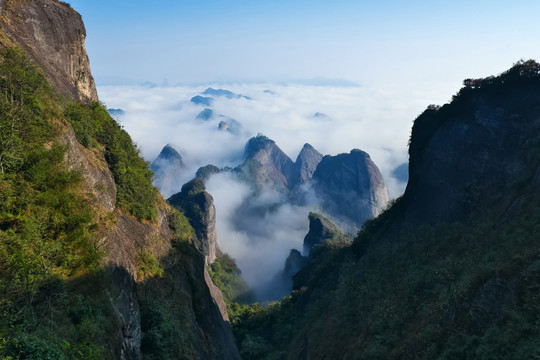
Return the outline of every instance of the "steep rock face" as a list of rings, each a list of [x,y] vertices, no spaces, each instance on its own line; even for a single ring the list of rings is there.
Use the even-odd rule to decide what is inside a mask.
[[[311,270],[295,277],[295,287],[300,294],[280,316],[293,326],[290,334],[294,339],[277,348],[285,350],[287,359],[367,358],[394,359],[485,358],[523,359],[537,353],[540,330],[537,323],[540,270],[537,235],[540,213],[540,64],[519,64],[498,78],[479,79],[474,82],[486,84],[463,88],[451,103],[440,108],[431,106],[415,121],[409,150],[411,176],[405,194],[376,219],[367,224],[350,247],[310,262]],[[324,316],[312,315],[322,308],[328,310]]]
[[[205,189],[203,182],[196,178],[183,185],[180,193],[175,194],[168,199],[169,204],[182,209],[195,230],[197,238],[199,241],[199,248],[205,257],[205,263],[208,265],[214,262],[219,251],[215,227],[216,217],[216,213],[213,198]]]
[[[64,130],[60,136],[60,142],[67,147],[66,157],[65,161],[69,170],[78,170],[82,172],[86,187],[90,191],[92,203],[96,206],[102,208],[102,211],[113,211],[116,207],[116,184],[105,159],[103,153],[90,150],[81,145],[77,140],[73,129],[69,123],[63,121],[63,128]]]
[[[294,165],[295,176],[296,178],[295,180],[297,184],[302,184],[308,182],[312,177],[318,165],[324,156],[321,154],[309,144],[306,143],[299,154]]]
[[[321,199],[323,208],[326,212],[359,226],[366,220],[378,215],[384,208],[388,201],[388,193],[382,175],[367,153],[356,149],[347,154],[340,154],[336,156],[325,156],[318,165],[312,179],[313,186],[316,192]]]
[[[97,101],[98,97],[93,78],[91,74],[89,61],[84,45],[86,34],[85,28],[80,15],[71,8],[68,4],[53,0],[39,0],[29,1],[1,0],[0,5],[0,47],[18,46],[22,48],[36,63],[44,72],[47,78],[59,93],[70,96],[73,100],[86,101]]]
[[[411,217],[434,222],[439,219],[458,220],[480,206],[479,200],[490,194],[507,192],[509,183],[532,176],[531,171],[532,154],[537,150],[540,125],[540,92],[537,87],[528,85],[526,79],[522,79],[522,85],[513,85],[507,78],[505,87],[499,86],[483,89],[475,89],[465,88],[455,97],[453,102],[440,108],[431,106],[416,120],[412,131],[410,153],[410,177],[405,195],[406,199],[423,205],[416,207]]]
[[[285,265],[283,271],[283,276],[289,280],[293,278],[291,277],[298,272],[307,262],[307,258],[303,256],[298,250],[292,249],[289,254],[285,262]]]
[[[171,191],[174,191],[178,181],[179,176],[183,173],[185,166],[181,156],[170,144],[166,144],[156,159],[152,163],[150,168],[154,173],[155,175],[153,183],[163,194],[170,194]]]
[[[293,173],[294,165],[290,158],[278,148],[274,141],[262,135],[258,135],[248,141],[245,150],[245,159],[243,164],[239,166],[236,170],[249,181],[253,182],[260,187],[268,186],[267,187],[281,191],[285,191],[293,185]]]
[[[313,247],[329,242],[339,243],[338,242],[350,243],[351,239],[342,233],[336,226],[323,216],[312,212],[309,215],[309,230],[307,235],[305,236],[303,244],[303,253],[305,257],[310,254]]]

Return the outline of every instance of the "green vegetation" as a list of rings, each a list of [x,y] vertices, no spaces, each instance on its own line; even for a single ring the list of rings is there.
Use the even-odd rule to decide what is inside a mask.
[[[196,250],[191,241],[194,231],[183,214],[177,211],[173,210],[171,217],[171,226],[175,232],[175,238],[172,248],[166,257],[160,260],[160,266],[164,271],[148,277],[138,285],[139,305],[140,305],[142,338],[141,349],[144,358],[157,360],[198,358],[198,354],[204,353],[203,358],[211,358],[213,347],[205,336],[202,344],[197,329],[194,325],[194,315],[200,323],[208,320],[201,320],[210,316],[211,298],[205,283],[203,274],[204,268],[204,260],[201,254]]]
[[[147,249],[141,250],[137,259],[138,275],[137,273],[138,279],[143,279],[150,276],[159,277],[163,276],[164,272],[163,268],[161,266],[158,261],[153,255],[151,251]]]
[[[95,102],[89,105],[77,103],[71,103],[67,105],[64,114],[66,118],[72,124],[79,142],[88,148],[99,148],[104,147],[106,160],[113,175],[117,186],[117,206],[142,220],[153,220],[157,217],[156,202],[157,189],[152,186],[151,181],[153,173],[148,169],[148,164],[141,158],[139,152],[130,137],[110,115],[102,104]]]
[[[81,193],[81,177],[78,172],[67,170],[63,164],[65,149],[54,140],[54,120],[62,113],[53,92],[42,75],[19,50],[9,49],[1,54],[0,69],[0,314],[0,359],[103,359],[110,308],[100,285],[101,275],[99,265],[102,254],[97,250],[93,240],[94,219],[89,205]],[[91,292],[93,297],[84,297]]]
[[[235,261],[227,254],[220,253],[217,257],[214,263],[210,265],[209,273],[215,285],[221,290],[229,311],[229,315],[234,316],[232,312],[235,307],[234,302],[238,305],[252,303],[254,300],[254,295],[248,286],[241,277],[241,272],[236,265]]]
[[[477,222],[466,224],[438,224],[417,228],[403,227],[393,239],[383,236],[393,222],[400,221],[398,211],[372,223],[360,233],[352,247],[340,250],[307,266],[296,283],[298,290],[289,298],[266,309],[260,308],[245,309],[232,323],[243,359],[272,359],[286,354],[285,358],[293,359],[303,353],[314,359],[347,358],[353,354],[355,359],[387,359],[402,356],[423,359],[518,359],[540,357],[540,305],[537,300],[540,295],[540,256],[535,239],[540,233],[540,206],[531,201],[518,220],[501,226],[489,216],[476,218]]]
[[[454,121],[465,123],[480,108],[509,113],[498,126],[507,126],[511,129],[524,126],[523,147],[509,146],[515,156],[500,166],[512,166],[523,161],[525,169],[512,176],[493,173],[506,182],[501,190],[500,184],[474,184],[463,197],[472,205],[459,218],[460,222],[431,222],[414,215],[415,206],[423,206],[414,196],[400,198],[376,219],[367,222],[350,247],[340,249],[322,248],[294,278],[294,290],[291,297],[266,309],[258,308],[247,309],[232,322],[243,359],[305,358],[314,359],[540,359],[540,254],[538,246],[540,231],[540,204],[538,170],[540,165],[538,109],[540,88],[540,65],[526,62],[481,85],[462,89],[451,103],[439,108],[431,106],[415,121],[410,147],[411,161],[426,161],[425,147],[438,128]]]

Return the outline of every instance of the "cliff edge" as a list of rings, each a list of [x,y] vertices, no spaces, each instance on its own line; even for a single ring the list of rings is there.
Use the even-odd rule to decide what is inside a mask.
[[[22,48],[43,71],[48,80],[59,93],[68,96],[73,100],[87,102],[98,100],[98,95],[90,69],[90,63],[85,48],[86,31],[81,16],[66,3],[53,0],[34,0],[30,1],[14,0],[0,0],[0,48],[6,48],[16,46]]]

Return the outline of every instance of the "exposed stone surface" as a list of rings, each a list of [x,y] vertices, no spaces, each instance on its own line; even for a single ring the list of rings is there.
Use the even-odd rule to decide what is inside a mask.
[[[69,123],[63,121],[63,131],[59,138],[60,143],[67,147],[66,158],[65,159],[68,169],[81,171],[87,188],[91,195],[91,200],[94,205],[100,207],[105,211],[114,211],[116,204],[116,186],[112,175],[109,169],[103,153],[95,149],[91,150],[84,147],[77,140],[73,129]]]
[[[288,156],[276,145],[274,141],[262,135],[258,135],[247,142],[245,149],[245,161],[236,170],[246,179],[259,187],[266,187],[280,191],[286,191],[294,184],[293,175],[294,164]]]
[[[204,273],[204,278],[209,290],[212,297],[218,307],[222,317],[223,317],[223,320],[229,322],[230,320],[227,311],[227,307],[225,302],[221,291],[213,282],[205,266]]]
[[[167,200],[170,204],[182,210],[190,222],[195,231],[198,241],[198,248],[205,257],[205,262],[207,265],[213,263],[217,256],[219,250],[215,228],[216,214],[213,198],[205,189],[203,182],[199,179],[195,178],[182,186],[181,192],[175,194]]]
[[[294,165],[295,169],[296,184],[302,184],[308,182],[312,177],[318,165],[324,156],[310,145],[311,144],[306,143],[303,147],[298,156]]]
[[[59,93],[68,96],[73,100],[86,101],[97,101],[98,97],[91,71],[88,57],[85,48],[86,31],[80,15],[67,4],[53,0],[41,0],[23,1],[9,0],[0,2],[1,13],[0,18],[0,47],[18,46],[28,54],[44,72],[47,78]]]
[[[303,246],[303,253],[305,256],[309,255],[313,247],[328,242],[341,242],[350,243],[352,240],[345,235],[332,223],[322,215],[311,212],[309,215],[309,231],[304,239]]]
[[[324,211],[346,222],[352,223],[358,228],[366,220],[376,216],[384,209],[388,201],[388,193],[382,175],[367,153],[360,150],[354,149],[348,154],[340,154],[336,156],[325,156],[318,165],[312,179],[313,188],[321,200]]]
[[[470,93],[441,108],[429,107],[415,122],[411,136],[409,181],[405,195],[407,200],[416,202],[423,206],[416,206],[410,216],[420,220],[436,221],[442,218],[450,221],[461,219],[480,205],[479,199],[494,197],[481,195],[502,194],[509,190],[508,185],[519,179],[534,177],[531,167],[534,162],[533,156],[538,147],[540,128],[540,91],[538,87],[516,86],[508,86],[505,90],[475,91],[466,89],[461,92]]]
[[[150,169],[155,173],[153,183],[163,194],[168,195],[172,192],[177,191],[178,181],[179,178],[185,170],[185,166],[182,158],[178,151],[174,149],[172,145],[168,144],[162,148],[162,150],[156,159],[152,163]]]
[[[225,117],[227,116],[220,115],[219,117],[222,119],[218,125],[218,130],[228,132],[232,134],[237,135],[241,132],[242,126],[239,122],[231,118]]]

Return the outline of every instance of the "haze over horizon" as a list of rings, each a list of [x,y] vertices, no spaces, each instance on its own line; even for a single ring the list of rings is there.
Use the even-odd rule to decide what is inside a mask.
[[[178,192],[183,184],[193,177],[198,167],[208,164],[233,167],[239,165],[246,140],[259,133],[269,136],[293,160],[306,141],[324,154],[336,155],[357,148],[368,152],[383,174],[391,199],[401,196],[407,184],[394,177],[393,170],[408,159],[408,142],[412,121],[430,104],[444,105],[461,88],[463,79],[498,75],[520,59],[540,58],[536,13],[540,13],[540,3],[520,0],[511,3],[499,1],[445,1],[441,2],[384,0],[377,2],[337,0],[250,2],[244,0],[191,2],[165,0],[156,5],[141,1],[71,0],[71,4],[82,15],[87,31],[86,44],[101,101],[109,107],[125,110],[118,120],[138,145],[147,161],[151,162],[165,144],[170,143],[179,151],[187,165],[185,172],[171,187],[160,189],[166,197]],[[250,286],[270,278],[280,270],[290,249],[299,247],[307,229],[307,214],[312,209],[283,204],[278,211],[253,222],[260,234],[234,229],[232,215],[249,194],[246,186],[232,179],[222,177],[208,184],[208,190],[214,196],[217,215],[216,226],[221,248],[236,259]],[[210,105],[193,104],[190,100],[210,86],[230,90],[250,98],[215,98]],[[236,134],[218,130],[218,122],[224,119],[238,122],[242,129]],[[205,121],[197,116],[207,106],[216,116]],[[260,261],[260,253],[269,253],[273,254]]]
[[[528,0],[507,1],[454,1],[432,2],[420,0],[403,3],[395,0],[373,2],[340,0],[250,2],[243,0],[221,2],[214,0],[192,2],[165,0],[156,5],[141,1],[70,0],[70,4],[81,13],[87,29],[87,47],[92,63],[92,70],[98,86],[149,82],[168,85],[219,82],[275,82],[314,78],[341,79],[362,84],[408,84],[412,87],[430,87],[432,83],[449,83],[451,88],[457,88],[464,78],[487,76],[500,73],[522,58],[540,58],[540,51],[536,45],[539,32],[536,16],[540,11],[540,3]]]

